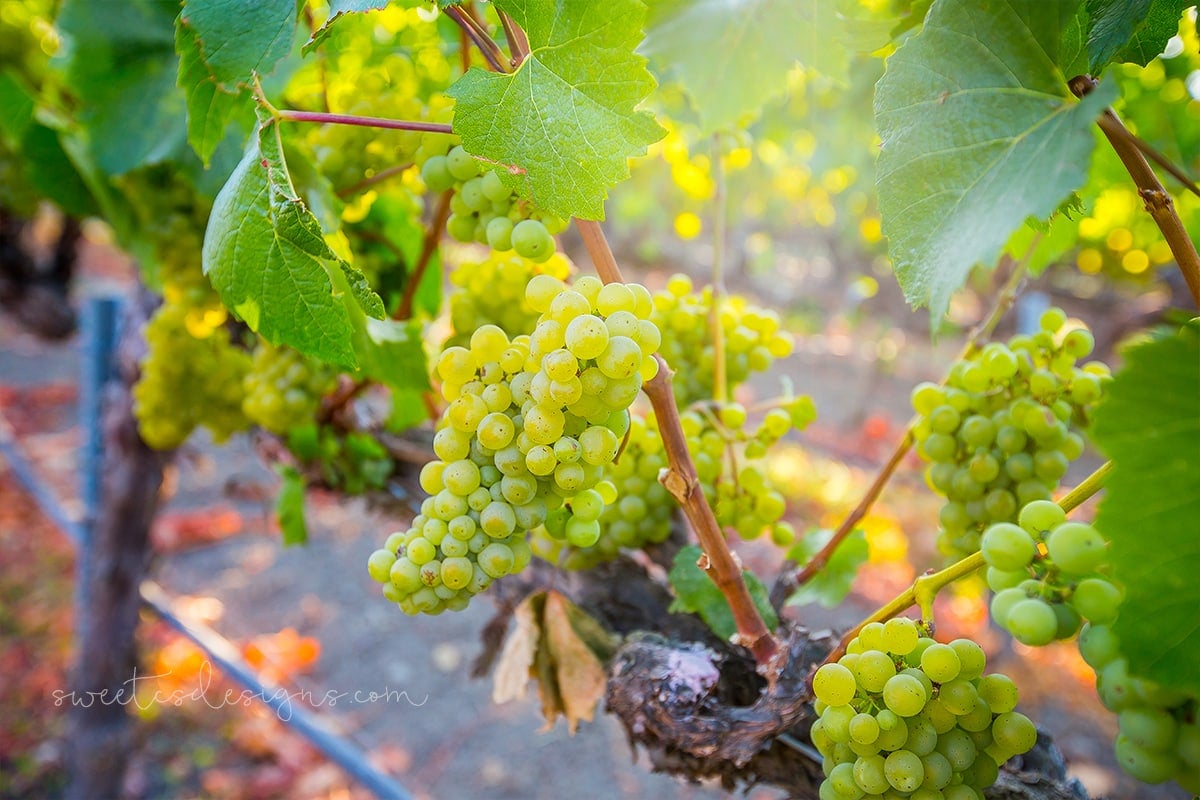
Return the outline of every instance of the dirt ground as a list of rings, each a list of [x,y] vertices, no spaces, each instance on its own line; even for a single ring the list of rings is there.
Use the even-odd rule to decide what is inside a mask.
[[[603,714],[570,737],[563,723],[543,732],[535,694],[500,707],[490,701],[490,683],[467,677],[491,605],[479,601],[463,613],[408,619],[379,597],[364,568],[367,556],[403,520],[372,510],[362,501],[319,496],[309,501],[310,544],[284,549],[270,522],[269,505],[275,478],[259,461],[245,436],[219,449],[198,435],[171,471],[171,494],[158,528],[154,577],[186,612],[237,643],[260,642],[264,668],[276,667],[288,690],[328,699],[326,692],[400,692],[389,702],[319,701],[318,715],[362,747],[417,797],[520,799],[717,798],[726,794],[717,787],[688,785],[651,772],[630,749],[617,723]],[[885,278],[875,298],[862,298],[849,289],[850,282],[811,271],[797,277],[798,291],[778,298],[765,280],[747,276],[741,283],[777,299],[803,331],[797,352],[773,373],[788,376],[799,392],[814,395],[821,422],[795,442],[820,463],[849,462],[820,480],[827,489],[837,476],[850,503],[904,428],[912,383],[937,376],[962,341],[950,335],[931,345],[924,312],[910,316]],[[192,708],[162,704],[142,714],[145,731],[127,789],[130,797],[359,797],[367,794],[279,726],[260,706]],[[1022,660],[995,631],[987,633],[992,667],[1013,673],[1025,696],[1025,710],[1058,739],[1076,775],[1095,797],[1181,800],[1184,792],[1138,785],[1115,770],[1110,752],[1115,720],[1102,709],[1069,646],[1047,648]],[[0,389],[7,391],[5,409],[43,472],[67,495],[72,491],[80,436],[72,414],[73,386],[79,371],[78,342],[56,346],[39,343],[0,319]],[[833,612],[807,607],[795,612],[812,626],[843,626],[888,598],[886,592],[906,578],[875,569],[859,581],[853,601]],[[910,554],[927,554],[932,531],[913,521],[916,513],[934,509],[912,470],[883,502],[902,523]],[[177,641],[147,616],[144,643],[159,665],[189,666],[175,677],[179,686],[200,679],[194,657],[167,659]],[[36,752],[46,774],[54,774],[57,745],[50,739]],[[108,290],[122,282],[104,275],[83,283],[83,293]],[[38,797],[37,786],[22,793],[9,784],[9,796]],[[3,481],[4,505],[13,501],[14,483]],[[47,386],[60,388],[58,404],[46,400]],[[762,788],[750,794],[758,800],[780,796]],[[69,610],[69,578],[59,575],[68,590],[58,599]],[[0,638],[0,651],[14,646],[13,639]],[[645,276],[652,287],[663,275]],[[970,611],[958,615],[967,627]]]

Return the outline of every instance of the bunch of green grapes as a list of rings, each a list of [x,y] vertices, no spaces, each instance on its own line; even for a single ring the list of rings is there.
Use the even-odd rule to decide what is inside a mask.
[[[336,189],[345,189],[382,170],[412,162],[427,135],[442,136],[446,135],[348,125],[329,124],[316,127],[308,138],[318,168]],[[416,79],[413,65],[407,56],[393,52],[379,65],[363,72],[355,81],[353,93],[346,96],[349,105],[335,109],[344,114],[409,120],[448,121],[451,105],[437,94],[425,105],[415,93]]]
[[[735,530],[742,539],[754,539],[769,529],[773,541],[780,546],[790,545],[796,537],[792,526],[782,520],[786,507],[785,497],[771,483],[762,460],[769,447],[789,432],[795,423],[802,427],[803,420],[793,418],[793,413],[805,407],[805,399],[785,401],[782,406],[771,408],[753,429],[747,429],[748,413],[740,403],[709,404],[701,410],[688,410],[681,414],[680,420],[701,486],[721,526]]]
[[[813,726],[810,737],[824,758],[825,779],[819,789],[820,800],[857,800],[864,797],[909,797],[918,800],[982,800],[984,790],[996,781],[1000,765],[1013,756],[1027,752],[1036,743],[1037,731],[1031,720],[1015,710],[1019,694],[1011,679],[1001,674],[983,675],[987,660],[980,645],[963,638],[944,645],[922,635],[915,621],[896,617],[885,624],[870,623],[851,641],[843,658],[818,668],[812,682],[819,719]]]
[[[573,547],[566,541],[565,528],[568,517],[562,513],[550,514],[544,526],[535,531],[530,543],[536,556],[569,569],[586,569],[617,557],[621,548],[636,549],[666,540],[670,536],[672,514],[678,505],[658,480],[658,474],[668,463],[654,416],[631,415],[629,429],[619,458],[605,470],[605,480],[594,487],[605,505],[599,518],[600,538],[588,547]]]
[[[981,551],[988,564],[987,582],[995,594],[991,606],[992,618],[1022,643],[1033,646],[1044,645],[1056,639],[1066,639],[1077,632],[1083,619],[1099,624],[1109,624],[1116,618],[1122,596],[1120,589],[1106,577],[1108,542],[1092,525],[1079,522],[1068,522],[1062,508],[1052,501],[1033,501],[1021,510],[1018,523],[995,523],[986,530],[981,541]]]
[[[562,280],[567,278],[570,272],[570,263],[559,253],[544,262],[537,264],[514,253],[501,254],[493,251],[482,262],[463,262],[450,273],[450,282],[454,288],[449,295],[450,320],[455,333],[446,343],[450,345],[465,345],[473,331],[487,324],[497,325],[511,337],[534,329],[538,315],[530,306],[524,295],[524,288],[534,275],[547,274]]]
[[[482,163],[459,146],[452,146],[450,140],[444,140],[447,149],[439,153],[431,151],[421,165],[421,175],[428,189],[437,192],[454,189],[446,231],[457,241],[486,244],[497,252],[515,251],[518,255],[538,263],[548,260],[557,251],[553,236],[566,229],[567,221],[539,210],[504,183],[497,171],[483,169]]]
[[[711,322],[713,294],[709,286],[697,293],[687,275],[677,274],[669,279],[666,290],[655,293],[653,319],[663,333],[662,352],[668,363],[688,364],[689,369],[676,371],[673,382],[677,404],[682,408],[694,402],[717,396],[714,386],[714,347]],[[775,359],[789,356],[794,346],[791,336],[780,328],[780,319],[775,312],[751,305],[745,298],[727,295],[722,298],[718,312],[725,350],[726,394],[749,377],[750,373],[768,370]]]
[[[1119,731],[1115,741],[1116,758],[1123,770],[1137,779],[1149,783],[1161,783],[1174,779],[1189,793],[1200,794],[1200,697],[1183,691],[1168,689],[1148,680],[1131,676],[1117,636],[1109,626],[1090,622],[1080,632],[1078,646],[1083,659],[1096,671],[1098,693],[1103,704],[1117,715]]]
[[[180,291],[169,288],[165,301],[148,323],[145,336],[148,350],[140,365],[141,375],[133,389],[134,411],[143,440],[154,449],[172,449],[181,445],[199,424],[209,428],[218,442],[249,425],[242,409],[243,396],[242,381],[250,367],[250,355],[233,343],[225,323],[228,313],[215,297],[201,290]]]
[[[159,285],[166,289],[173,286],[186,290],[202,289],[212,295],[212,288],[202,272],[202,244],[212,203],[200,196],[192,185],[176,170],[163,165],[156,165],[125,174],[115,180],[129,202],[137,219],[139,236],[150,242]]]
[[[244,413],[252,422],[273,433],[285,434],[312,421],[322,398],[336,388],[337,374],[334,369],[306,356],[287,346],[275,346],[261,339],[254,353],[252,364],[243,381],[245,395],[243,403]]]
[[[286,441],[289,450],[304,464],[317,466],[325,485],[350,494],[361,494],[371,489],[382,489],[393,472],[394,464],[385,447],[370,434],[356,431],[345,431],[331,425],[321,425],[312,422],[288,430]]]
[[[432,444],[438,459],[423,467],[420,484],[429,495],[409,530],[392,535],[369,559],[369,572],[405,613],[434,613],[463,607],[495,579],[522,569],[532,555],[524,535],[547,521],[549,513],[567,507],[562,529],[565,540],[580,548],[598,542],[604,501],[597,489],[629,425],[628,408],[640,390],[644,374],[653,376],[659,334],[649,320],[650,292],[638,284],[603,284],[591,277],[578,278],[571,288],[550,275],[535,275],[526,286],[526,299],[539,317],[531,334],[511,338],[496,325],[477,328],[468,347],[453,346],[442,352],[436,368],[448,404]]]
[[[912,403],[920,418],[914,430],[919,455],[932,463],[925,475],[930,486],[948,499],[940,513],[939,549],[948,557],[961,557],[977,550],[982,531],[993,522],[1015,522],[1020,508],[1036,500],[1048,500],[1072,461],[1083,453],[1084,439],[1071,427],[1086,424],[1089,411],[1099,399],[1110,371],[1097,361],[1078,367],[1076,361],[1090,354],[1095,340],[1085,328],[1064,329],[1066,314],[1054,307],[1043,314],[1038,334],[1014,336],[1007,344],[990,343],[976,355],[953,365],[945,387],[925,382],[914,389]]]
[[[794,427],[803,427],[810,419],[808,398],[795,398],[769,410],[753,430],[746,430],[747,412],[740,404],[710,405],[702,410],[690,410],[681,414],[681,423],[704,493],[722,527],[734,529],[746,540],[770,531],[772,541],[783,548],[795,540],[795,529],[782,518],[785,508],[784,496],[773,486],[761,460],[768,448]],[[670,534],[671,518],[678,505],[657,478],[668,462],[655,415],[633,415],[621,457],[606,470],[606,482],[596,487],[607,504],[600,518],[601,538],[593,545],[584,548],[570,547],[555,529],[553,516],[531,541],[537,556],[570,569],[585,569],[616,557],[621,548],[635,549],[664,541]]]

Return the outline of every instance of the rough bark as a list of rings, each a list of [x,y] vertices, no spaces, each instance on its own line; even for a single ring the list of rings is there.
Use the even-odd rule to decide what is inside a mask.
[[[147,315],[144,308],[131,308],[118,350],[117,379],[110,385],[104,417],[105,437],[103,499],[92,533],[91,547],[80,552],[85,614],[77,621],[77,651],[71,677],[72,707],[68,718],[67,759],[70,781],[66,796],[70,800],[107,800],[119,796],[129,754],[132,749],[133,727],[127,706],[131,705],[136,654],[134,635],[141,603],[139,589],[146,572],[149,555],[149,530],[157,508],[166,454],[151,449],[141,440],[133,414],[130,388],[136,375],[142,328]]]
[[[788,652],[788,659],[770,684],[758,674],[749,652],[717,639],[697,617],[668,613],[671,592],[631,559],[622,558],[589,572],[565,572],[539,561],[524,574],[496,583],[497,615],[484,631],[484,651],[476,665],[476,674],[484,673],[502,642],[511,612],[528,593],[547,587],[561,592],[624,640],[608,666],[606,709],[623,724],[632,747],[646,752],[653,769],[692,781],[715,778],[729,791],[766,783],[783,789],[796,798],[816,798],[823,777],[820,760],[808,734],[815,717],[807,684],[810,674],[839,641],[832,631],[810,632],[798,627],[784,628],[778,636]],[[1033,751],[1008,763],[986,796],[990,800],[1088,800],[1083,785],[1067,778],[1064,760],[1049,738],[1041,734]]]

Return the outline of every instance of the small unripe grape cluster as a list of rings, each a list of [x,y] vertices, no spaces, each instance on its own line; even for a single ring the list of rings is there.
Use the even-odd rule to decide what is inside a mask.
[[[568,221],[539,210],[506,185],[497,171],[484,169],[483,164],[459,145],[451,147],[449,140],[441,153],[429,152],[421,166],[421,177],[430,191],[437,192],[453,189],[446,232],[457,241],[484,243],[496,252],[515,251],[518,255],[538,263],[546,261],[557,251],[553,236],[565,230]]]
[[[211,293],[201,290],[180,291],[169,289],[167,299],[148,323],[145,334],[148,350],[140,365],[140,377],[133,389],[134,411],[143,440],[154,449],[170,449],[180,446],[199,424],[209,428],[218,442],[247,427],[248,423],[243,413],[243,377],[250,368],[250,356],[232,343],[229,332],[224,326],[228,314]]]
[[[473,331],[487,324],[497,325],[511,337],[526,333],[534,328],[539,314],[532,309],[525,297],[525,287],[534,275],[547,274],[559,279],[566,279],[570,272],[570,263],[559,253],[539,265],[514,253],[502,254],[492,251],[484,261],[460,263],[450,274],[450,283],[454,287],[448,298],[453,335],[447,340],[447,345],[467,345]]]
[[[649,321],[650,292],[636,284],[603,284],[593,277],[581,277],[569,288],[554,276],[536,274],[526,286],[526,299],[539,317],[531,334],[510,338],[496,325],[484,325],[473,333],[468,347],[453,346],[443,351],[436,368],[448,404],[432,446],[438,459],[423,467],[420,485],[430,495],[412,526],[370,557],[370,573],[407,614],[461,608],[495,579],[523,568],[531,556],[524,534],[543,525],[574,547],[590,547],[599,540],[605,500],[597,487],[614,458],[629,424],[628,408],[640,390],[644,373],[654,374],[658,332]]]
[[[1037,646],[1074,636],[1084,619],[1098,624],[1109,624],[1116,618],[1122,597],[1121,590],[1106,577],[1108,542],[1092,525],[1080,522],[1068,522],[1061,506],[1051,501],[1033,501],[1021,510],[1018,523],[995,523],[986,530],[981,541],[981,553],[988,564],[987,583],[996,594],[991,603],[992,618],[1023,644]]]
[[[668,363],[688,364],[689,369],[675,371],[673,386],[677,404],[682,408],[694,402],[714,398],[714,346],[711,323],[714,296],[710,286],[696,293],[689,277],[677,273],[668,280],[666,290],[655,293],[653,319],[663,333],[662,353]],[[726,295],[722,298],[718,312],[725,352],[726,395],[737,385],[745,381],[751,373],[766,371],[775,359],[786,357],[792,352],[794,344],[791,336],[780,328],[780,319],[775,312],[754,306],[742,297]]]
[[[1200,698],[1183,691],[1165,688],[1152,681],[1130,675],[1126,658],[1122,655],[1119,639],[1108,625],[1088,623],[1079,634],[1078,645],[1082,657],[1096,671],[1098,694],[1103,704],[1118,717],[1119,732],[1115,741],[1115,752],[1118,762],[1124,771],[1139,780],[1155,784],[1174,779],[1189,793],[1200,794]]]
[[[733,528],[743,540],[755,539],[769,529],[774,544],[783,547],[793,544],[796,532],[783,518],[786,508],[785,498],[768,477],[763,458],[770,447],[795,427],[803,427],[808,421],[806,410],[811,407],[807,398],[795,398],[768,410],[755,427],[748,428],[749,417],[745,408],[739,403],[712,403],[700,410],[687,410],[680,415],[680,420],[702,489],[713,508],[718,522],[723,528]]]
[[[306,356],[287,346],[275,346],[261,339],[255,350],[252,364],[243,381],[245,395],[242,404],[243,411],[252,422],[273,433],[286,434],[293,429],[312,422],[322,398],[336,388],[337,374],[334,369]]]
[[[1019,693],[1010,678],[1000,674],[983,675],[987,660],[981,647],[966,638],[943,644],[923,635],[916,621],[897,617],[884,624],[871,623],[864,627],[838,662],[822,665],[812,680],[819,720],[812,726],[811,739],[824,758],[825,778],[818,793],[821,800],[856,800],[860,798],[901,796],[923,800],[982,800],[984,790],[996,781],[1000,765],[1013,756],[1027,752],[1036,743],[1037,731],[1031,720],[1015,710]]]
[[[311,422],[287,431],[286,443],[290,451],[304,464],[316,466],[324,485],[352,495],[361,494],[370,489],[381,489],[393,472],[394,464],[386,448],[370,433],[343,430],[333,425],[321,425]]]
[[[139,236],[148,241],[152,248],[153,264],[144,264],[143,268],[153,268],[148,283],[162,285],[164,292],[202,290],[204,295],[215,298],[212,288],[202,271],[202,245],[212,201],[201,196],[187,178],[177,170],[162,164],[139,169],[113,179],[128,201],[137,222]],[[203,301],[215,304],[215,299]]]
[[[1092,352],[1093,336],[1084,328],[1065,329],[1066,315],[1054,307],[1041,318],[1041,330],[1035,335],[1017,335],[1006,344],[989,343],[977,355],[954,364],[944,387],[925,382],[914,389],[911,401],[920,418],[914,430],[919,455],[932,463],[926,473],[927,483],[948,500],[940,512],[939,550],[948,557],[959,558],[977,550],[982,531],[994,522],[1015,522],[1020,508],[1034,500],[1048,500],[1072,461],[1082,454],[1085,440],[1071,427],[1085,424],[1109,377],[1108,368],[1095,361],[1078,368],[1076,361]]]

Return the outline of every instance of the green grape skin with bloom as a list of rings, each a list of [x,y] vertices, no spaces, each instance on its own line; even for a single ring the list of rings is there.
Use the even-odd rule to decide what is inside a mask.
[[[924,635],[916,622],[903,617],[864,626],[838,661],[822,665],[811,679],[819,718],[811,730],[812,741],[822,755],[825,777],[819,797],[829,800],[869,797],[913,796],[948,797],[944,792],[957,790],[962,797],[980,798],[997,777],[999,766],[1013,756],[1026,752],[1035,744],[1038,732],[1031,721],[1016,710],[1018,690],[1008,677],[995,673],[983,675],[987,660],[980,646],[963,638],[943,645]]]

